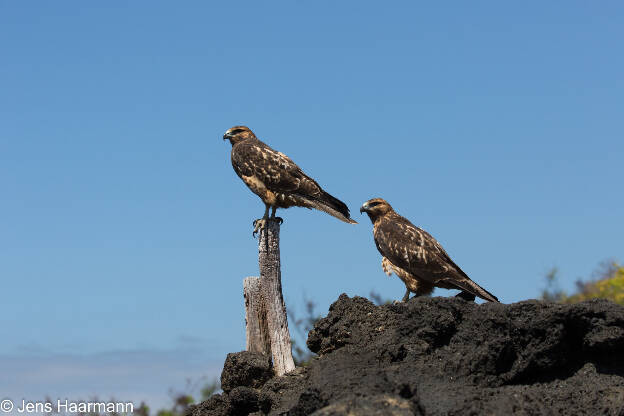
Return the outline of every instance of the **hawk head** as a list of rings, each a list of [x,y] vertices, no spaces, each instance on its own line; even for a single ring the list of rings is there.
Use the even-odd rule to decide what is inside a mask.
[[[393,210],[388,202],[381,198],[374,198],[367,201],[361,206],[360,211],[362,213],[366,212],[373,223],[377,218],[378,218]]]
[[[234,145],[239,142],[249,138],[255,139],[256,137],[252,131],[248,127],[244,126],[234,126],[226,131],[223,137],[223,140],[229,140],[232,145]]]

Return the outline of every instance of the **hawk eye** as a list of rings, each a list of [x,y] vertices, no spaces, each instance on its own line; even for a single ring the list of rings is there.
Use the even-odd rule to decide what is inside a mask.
[[[369,207],[374,207],[380,204],[380,202],[373,202],[369,204]]]
[[[237,134],[243,132],[243,129],[234,129],[232,132],[232,134]]]

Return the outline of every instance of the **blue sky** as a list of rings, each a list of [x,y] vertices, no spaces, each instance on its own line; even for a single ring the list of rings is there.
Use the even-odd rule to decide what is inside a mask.
[[[320,2],[224,3],[192,2],[0,2],[0,190],[0,273],[3,283],[0,322],[5,334],[0,350],[0,393],[36,399],[47,393],[73,397],[97,394],[165,402],[168,388],[183,387],[185,377],[217,376],[226,353],[244,349],[243,277],[257,274],[257,241],[251,238],[251,221],[263,214],[263,205],[234,174],[229,161],[230,146],[220,138],[231,125],[247,124],[262,140],[288,155],[329,192],[346,202],[360,224],[352,227],[324,214],[297,208],[281,212],[283,285],[287,305],[298,311],[305,296],[315,301],[323,314],[340,293],[367,296],[372,290],[394,300],[403,296],[403,283],[382,273],[369,221],[357,211],[363,200],[383,196],[403,215],[432,233],[466,272],[505,303],[538,297],[546,270],[558,265],[564,289],[572,289],[574,280],[588,275],[605,258],[623,259],[622,160],[624,153],[624,58],[621,52],[624,10],[622,2],[456,2],[438,3]],[[112,360],[137,383],[123,383],[102,357]]]

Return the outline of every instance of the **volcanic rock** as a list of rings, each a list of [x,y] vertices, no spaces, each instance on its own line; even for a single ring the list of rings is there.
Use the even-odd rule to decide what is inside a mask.
[[[308,364],[282,377],[268,378],[265,363],[260,376],[248,377],[249,370],[267,357],[238,352],[234,361],[229,354],[222,376],[224,393],[189,409],[192,416],[249,414],[256,415],[465,415],[624,415],[624,308],[605,300],[594,300],[568,305],[532,300],[507,305],[494,303],[477,304],[456,298],[414,298],[405,303],[377,306],[362,297],[350,298],[343,294],[330,308],[328,315],[316,323],[308,338],[308,348],[319,355]]]

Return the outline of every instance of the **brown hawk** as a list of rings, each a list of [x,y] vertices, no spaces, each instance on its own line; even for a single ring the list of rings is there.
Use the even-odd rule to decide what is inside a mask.
[[[413,225],[410,221],[396,213],[388,202],[380,198],[374,198],[364,203],[359,212],[366,212],[373,224],[373,233],[376,246],[382,257],[382,269],[390,276],[393,272],[404,282],[407,289],[402,301],[407,301],[411,291],[417,296],[430,294],[435,287],[463,290],[458,296],[468,300],[474,300],[476,296],[488,301],[499,302],[496,297],[471,280],[452,260],[439,243],[428,233],[422,229]]]
[[[351,219],[347,205],[323,190],[316,181],[308,176],[286,155],[273,149],[258,139],[250,129],[244,126],[235,126],[226,131],[222,139],[229,140],[232,146],[231,157],[232,166],[237,174],[252,191],[261,198],[265,205],[265,213],[261,219],[254,221],[254,234],[265,227],[267,221],[282,221],[279,217],[275,217],[276,209],[297,206],[321,210],[347,223],[355,224],[357,222]],[[272,210],[270,219],[268,214],[270,206]]]

